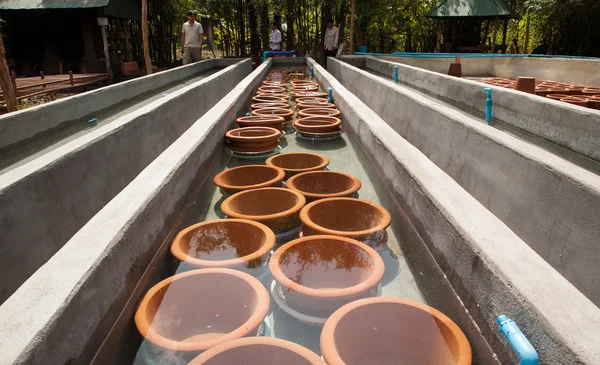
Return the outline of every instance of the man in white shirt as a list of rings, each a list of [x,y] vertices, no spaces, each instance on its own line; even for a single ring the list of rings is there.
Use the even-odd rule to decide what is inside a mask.
[[[324,41],[325,59],[325,63],[327,57],[335,57],[337,52],[338,44],[339,32],[338,28],[334,26],[333,20],[329,19],[328,22],[328,26],[325,31]]]
[[[183,24],[182,29],[182,39],[181,37],[182,46],[183,64],[185,65],[191,63],[200,61],[202,59],[202,55],[201,51],[203,42],[203,29],[201,24],[195,21],[196,17],[196,13],[190,9],[187,13],[188,21]]]
[[[276,51],[280,51],[281,49],[282,37],[281,33],[277,28],[274,22],[271,26],[272,34],[270,46],[271,50]]]

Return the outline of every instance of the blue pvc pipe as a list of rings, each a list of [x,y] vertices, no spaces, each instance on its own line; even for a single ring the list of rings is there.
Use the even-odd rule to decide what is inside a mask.
[[[486,107],[486,121],[488,125],[491,125],[492,119],[492,108],[493,104],[492,97],[492,89],[490,88],[483,88],[485,89],[483,90],[487,92]]]
[[[314,68],[312,67],[310,67],[309,72],[310,77],[314,77]]]
[[[393,69],[394,67],[394,76],[393,74],[394,83],[397,83],[398,81],[398,66],[394,66]]]
[[[399,57],[422,58],[454,58],[458,55],[462,58],[494,58],[517,57],[544,58],[557,58],[580,59],[599,59],[596,57],[579,56],[559,55],[531,54],[496,54],[474,53],[426,53],[412,52],[414,53],[406,52],[407,53],[396,52],[391,54],[360,52],[354,52],[355,55],[385,56],[390,57]]]
[[[330,86],[328,89],[328,101],[329,103],[333,103],[332,89]]]
[[[504,334],[512,348],[518,355],[520,360],[519,365],[539,365],[538,355],[536,351],[529,341],[521,331],[515,322],[507,317],[506,315],[501,315],[497,318],[497,322],[499,325],[499,331]]]

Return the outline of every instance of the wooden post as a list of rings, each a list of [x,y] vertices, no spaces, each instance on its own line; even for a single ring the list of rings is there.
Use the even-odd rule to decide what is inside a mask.
[[[109,77],[109,83],[111,79],[112,81],[113,74],[112,76],[112,71],[110,63],[110,56],[108,48],[108,44],[106,30],[106,26],[108,25],[108,21],[107,18],[98,18],[98,24],[101,28],[101,32],[103,43],[104,54],[107,72]],[[71,72],[68,73],[71,75]]]
[[[152,74],[152,66],[149,49],[148,28],[147,15],[148,9],[147,0],[142,0],[142,15],[141,26],[142,30],[143,50],[145,63],[146,71],[148,75]]]
[[[40,76],[42,80],[45,78],[45,75],[43,71],[40,71]]]
[[[506,45],[507,31],[507,26],[508,20],[504,20],[503,29],[502,47],[502,53],[506,53],[506,49],[507,49]]]
[[[529,52],[529,47],[530,27],[530,15],[529,8],[527,11],[525,37],[525,41],[523,51],[524,54],[528,54]]]
[[[126,61],[131,63],[132,59],[132,48],[130,39],[129,28],[126,20],[123,19],[122,22],[123,29],[125,34],[125,49]]]
[[[350,25],[350,35],[349,46],[350,54],[354,54],[354,28],[355,8],[355,0],[351,0],[351,4]]]
[[[63,74],[63,66],[61,61],[59,61],[59,74]]]
[[[70,85],[74,86],[72,85],[74,85],[74,81],[73,72],[71,71],[70,70],[68,74],[69,74]]]
[[[439,53],[441,52],[441,36],[442,30],[441,21],[442,20],[438,19],[437,24],[437,33],[436,48],[436,52]]]
[[[9,112],[18,111],[16,80],[13,77],[11,81],[11,74],[8,67],[5,56],[5,51],[2,36],[0,33],[0,86],[2,90],[5,97],[6,107]]]
[[[495,54],[496,44],[496,40],[498,28],[498,19],[496,18],[494,22],[494,28],[492,42],[492,53]]]

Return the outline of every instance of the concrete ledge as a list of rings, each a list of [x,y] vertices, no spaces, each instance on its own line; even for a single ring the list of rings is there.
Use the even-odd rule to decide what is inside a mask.
[[[330,59],[329,70],[345,86],[371,108],[395,130],[453,178],[474,197],[499,218],[551,265],[595,303],[600,305],[600,264],[600,247],[597,243],[600,236],[600,227],[597,223],[600,212],[600,177],[574,165],[542,149],[488,126],[457,111],[418,94],[411,90],[338,61]]]
[[[365,57],[365,69],[371,70],[382,75],[388,75],[391,81],[394,66],[399,66],[399,83],[408,85],[434,96],[462,106],[480,116],[483,122],[485,115],[487,93],[482,90],[486,87],[490,87],[494,90],[493,95],[493,118],[569,149],[589,158],[600,161],[600,111],[592,109],[579,107],[545,98],[499,87],[487,85],[470,80],[453,77],[443,74],[370,57]],[[501,63],[500,59],[496,59],[494,63]]]
[[[166,71],[101,88],[55,101],[51,103],[29,108],[21,111],[0,116],[0,154],[48,134],[57,129],[77,122],[113,105],[170,84],[177,80],[188,78],[216,67],[229,66],[240,61],[240,59],[229,59],[219,60],[211,59]]]
[[[0,241],[0,303],[5,300],[32,274],[60,249],[78,230],[191,125],[232,89],[242,79],[251,72],[251,60],[244,60],[217,73],[168,95],[118,119],[0,176],[0,223],[3,235]]]
[[[409,256],[417,252],[432,255],[443,275],[425,271],[415,276],[423,281],[420,287],[429,303],[443,310],[461,326],[480,355],[474,359],[478,364],[515,363],[515,355],[497,329],[496,316],[506,314],[517,321],[540,355],[540,364],[600,364],[600,349],[597,345],[600,334],[600,310],[497,218],[416,148],[396,133],[393,128],[339,82],[312,61],[317,79],[323,86],[333,88],[334,101],[343,112],[345,126],[358,138],[362,147],[387,184],[395,200],[389,203],[389,209],[394,210],[394,205],[401,206],[423,240],[409,240],[403,249],[414,273],[425,266],[420,261],[427,260],[426,256]],[[394,93],[384,88],[374,88],[363,80],[361,88],[384,100],[382,92]],[[479,333],[483,334],[498,358],[487,357],[486,343],[477,339]],[[329,62],[329,70],[339,74],[342,67],[349,67],[338,61]],[[403,103],[395,102],[396,109],[408,107]],[[452,297],[448,292],[454,292],[459,298]],[[460,303],[459,307],[452,305],[456,300]],[[425,119],[419,118],[417,122],[424,123]],[[446,282],[452,287],[449,291],[446,287]],[[467,311],[460,310],[463,304]]]
[[[0,355],[0,364],[46,364],[89,363],[130,297],[152,258],[163,242],[170,242],[175,232],[171,232],[189,196],[207,177],[206,166],[222,148],[224,133],[247,105],[243,105],[265,75],[272,63],[266,62],[242,81],[184,133],[97,214],[59,251],[17,290],[0,308]],[[249,59],[239,66],[246,70],[252,66]]]

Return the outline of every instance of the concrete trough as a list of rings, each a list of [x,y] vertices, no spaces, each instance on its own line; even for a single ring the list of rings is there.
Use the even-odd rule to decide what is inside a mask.
[[[3,234],[0,243],[0,302],[4,301],[32,274],[60,249],[78,230],[191,125],[221,99],[241,80],[251,72],[250,59],[238,62],[206,78],[180,89],[110,123],[102,126],[0,176],[0,225]],[[140,79],[141,85],[114,85],[110,91],[101,90],[81,96],[83,105],[88,106],[113,103],[120,97],[130,95],[151,85],[165,83],[173,71],[168,71],[165,76],[158,74]],[[70,107],[62,112],[73,116],[81,107],[73,107],[77,111],[69,111]],[[77,99],[61,102],[68,105],[78,105]],[[51,103],[48,110],[50,114],[59,113]],[[194,69],[185,67],[186,73]],[[160,80],[152,81],[153,76]]]
[[[600,161],[600,111],[581,107],[543,97],[489,85],[467,79],[448,76],[448,65],[451,60],[442,59],[446,67],[445,71],[440,72],[390,61],[384,58],[348,56],[342,60],[383,77],[387,75],[393,80],[394,66],[398,67],[398,83],[415,89],[459,107],[477,116],[484,122],[485,117],[487,93],[482,89],[489,87],[493,90],[493,123],[502,123],[551,142],[551,146],[558,145],[592,160]],[[557,66],[557,59],[546,59],[550,63],[540,71],[537,58],[520,58],[477,59],[467,58],[460,60],[464,65],[464,75],[473,76],[472,62],[495,65],[487,74],[515,79],[519,76],[532,76],[536,75],[537,79],[549,79],[554,80],[569,77],[571,70],[578,80],[587,73],[588,77],[577,83],[588,85],[597,75],[596,69],[600,66],[600,61],[588,60],[561,60]],[[569,69],[565,69],[564,64],[572,65]],[[597,65],[595,70],[587,64]],[[438,58],[431,62],[440,62]],[[508,69],[512,74],[507,75]],[[478,75],[483,73],[475,71]]]
[[[600,305],[600,286],[596,285],[600,277],[600,248],[597,244],[600,231],[598,220],[600,213],[600,176],[579,167],[543,149],[489,126],[457,109],[438,103],[434,99],[413,90],[340,61],[329,59],[329,70],[339,81],[371,108],[397,132],[422,152],[509,227],[543,258],[597,305]]]
[[[131,318],[145,290],[163,277],[168,261],[164,256],[179,226],[187,224],[180,215],[184,208],[203,212],[210,202],[202,198],[214,189],[211,178],[224,164],[223,134],[249,106],[251,97],[275,62],[305,63],[314,69],[316,79],[323,88],[332,87],[335,102],[343,114],[345,130],[356,138],[370,165],[376,168],[378,175],[371,177],[383,184],[385,206],[393,215],[393,231],[406,237],[402,248],[426,301],[451,317],[468,336],[475,353],[475,364],[514,363],[515,356],[497,329],[495,317],[503,313],[516,320],[537,349],[544,364],[597,364],[600,360],[600,349],[596,346],[600,333],[600,310],[499,220],[421,152],[396,133],[389,125],[312,59],[270,60],[259,67],[194,124],[85,225],[76,235],[30,278],[0,308],[0,362],[10,364],[123,363],[119,356],[126,346],[122,341],[133,328]],[[102,346],[109,354],[111,362],[95,353]]]

